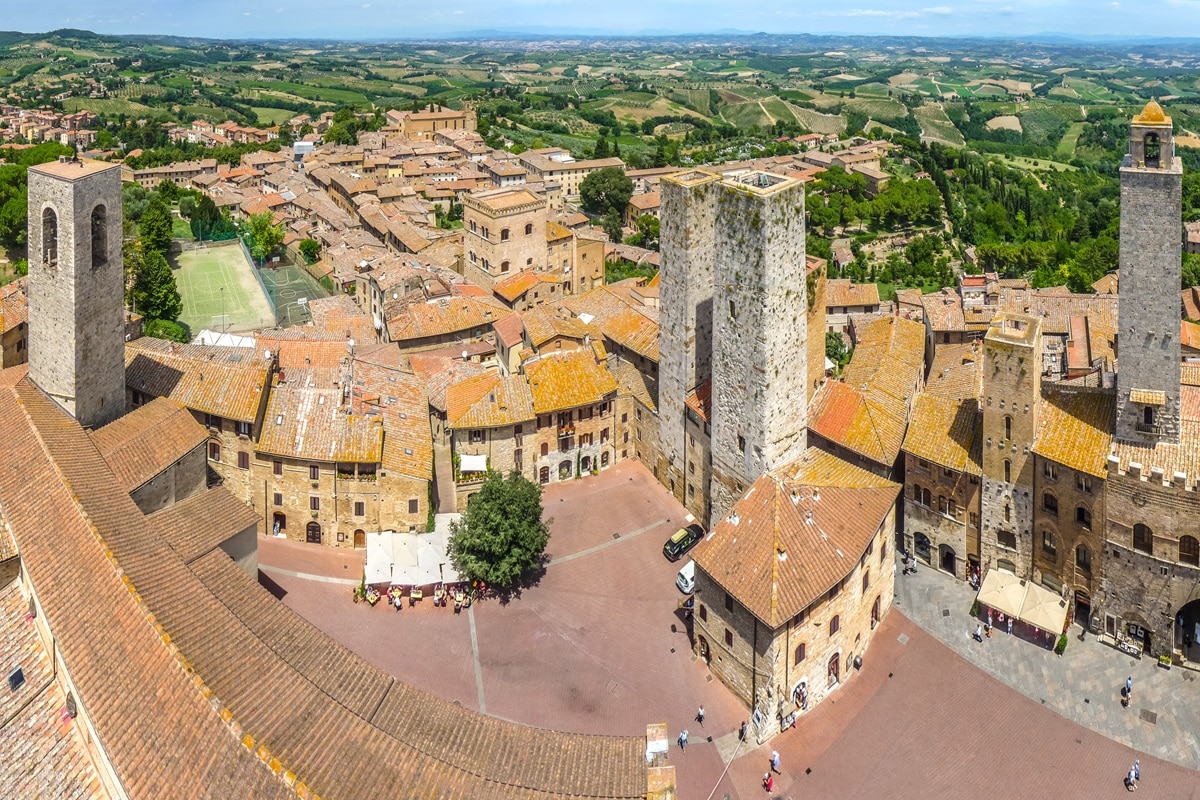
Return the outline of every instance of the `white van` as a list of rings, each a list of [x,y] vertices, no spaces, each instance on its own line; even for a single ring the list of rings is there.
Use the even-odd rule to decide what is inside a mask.
[[[679,571],[677,576],[676,583],[677,588],[685,594],[690,594],[694,591],[695,581],[695,565],[694,560],[689,560]]]

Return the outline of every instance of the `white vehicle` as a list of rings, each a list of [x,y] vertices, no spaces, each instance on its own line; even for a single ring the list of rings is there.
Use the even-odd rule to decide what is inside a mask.
[[[689,560],[679,571],[677,576],[676,583],[677,588],[685,594],[690,594],[694,591],[695,583],[695,564],[694,560]]]

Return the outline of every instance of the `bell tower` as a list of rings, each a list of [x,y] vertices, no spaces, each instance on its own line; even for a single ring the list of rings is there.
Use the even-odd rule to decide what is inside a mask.
[[[1119,440],[1148,444],[1160,441],[1178,442],[1180,434],[1180,361],[1179,292],[1181,267],[1181,210],[1182,162],[1174,153],[1171,119],[1153,99],[1132,120],[1128,153],[1120,169],[1120,259],[1121,292],[1119,315],[1116,436]]]
[[[29,311],[29,374],[34,383],[85,427],[99,427],[123,415],[125,408],[124,319],[121,182],[119,165],[71,159],[30,167],[28,175]]]

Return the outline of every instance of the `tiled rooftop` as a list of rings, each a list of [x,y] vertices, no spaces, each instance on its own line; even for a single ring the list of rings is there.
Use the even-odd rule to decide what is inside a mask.
[[[958,472],[979,476],[982,471],[982,419],[975,399],[959,400],[922,393],[916,397],[903,447],[905,451],[917,457]]]
[[[272,388],[257,450],[270,455],[317,461],[351,463],[378,463],[382,457],[383,426],[379,415],[349,413],[349,407],[343,404],[343,393],[338,384],[341,375],[337,370],[321,369],[287,370],[287,381]]]
[[[1044,387],[1040,405],[1038,433],[1032,449],[1038,455],[1076,470],[1102,478],[1106,477],[1106,460],[1112,445],[1116,414],[1116,400],[1114,392],[1104,389]]]
[[[524,368],[528,378],[535,411],[541,414],[598,403],[617,390],[617,383],[607,368],[597,362],[592,352],[588,350],[578,350],[556,354],[549,354],[527,363]]]
[[[168,397],[186,408],[238,421],[254,422],[267,384],[270,362],[250,348],[185,345],[143,337],[126,344],[126,387],[154,397]]]
[[[125,488],[131,491],[145,483],[194,449],[203,445],[208,435],[204,427],[196,421],[191,412],[167,398],[158,398],[91,433],[92,442],[101,453]]]

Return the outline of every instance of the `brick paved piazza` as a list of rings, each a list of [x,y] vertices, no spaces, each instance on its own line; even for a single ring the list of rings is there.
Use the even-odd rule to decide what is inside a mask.
[[[1163,748],[1164,730],[1155,728],[1147,738],[1091,730],[1049,709],[1079,705],[1132,731],[1147,724],[1114,714],[1110,697],[1075,697],[1070,688],[1047,679],[1051,693],[1031,691],[1025,681],[1053,656],[1026,643],[989,641],[977,653],[940,642],[966,636],[968,606],[960,608],[961,587],[927,569],[897,591],[902,603],[884,619],[863,665],[831,698],[766,747],[739,752],[733,732],[746,714],[701,664],[692,660],[673,580],[677,568],[661,557],[662,542],[679,525],[685,512],[640,465],[628,461],[593,478],[550,486],[545,493],[546,516],[551,520],[550,565],[539,584],[505,607],[490,599],[459,616],[431,605],[400,611],[351,603],[351,590],[363,557],[272,539],[260,539],[260,560],[267,584],[277,586],[286,604],[352,650],[413,685],[489,714],[541,727],[602,734],[643,734],[647,722],[666,721],[674,734],[686,726],[692,736],[686,754],[672,747],[683,800],[763,797],[760,781],[771,748],[783,756],[774,797],[789,798],[1082,798],[1123,796],[1122,776],[1137,755],[1127,743],[1168,756],[1174,763],[1141,754],[1143,780],[1138,797],[1200,798],[1200,774],[1179,764],[1200,765],[1190,747],[1192,731],[1181,731],[1174,749]],[[1148,662],[1139,662],[1134,685],[1154,691],[1161,721],[1172,718],[1170,702],[1194,703],[1195,685],[1176,669],[1158,676]],[[1129,659],[1098,645],[1080,669],[1125,672]],[[708,715],[702,731],[691,717],[702,702]],[[931,627],[932,636],[900,611]],[[983,671],[954,650],[981,661]],[[1013,690],[992,675],[1023,689]]]

